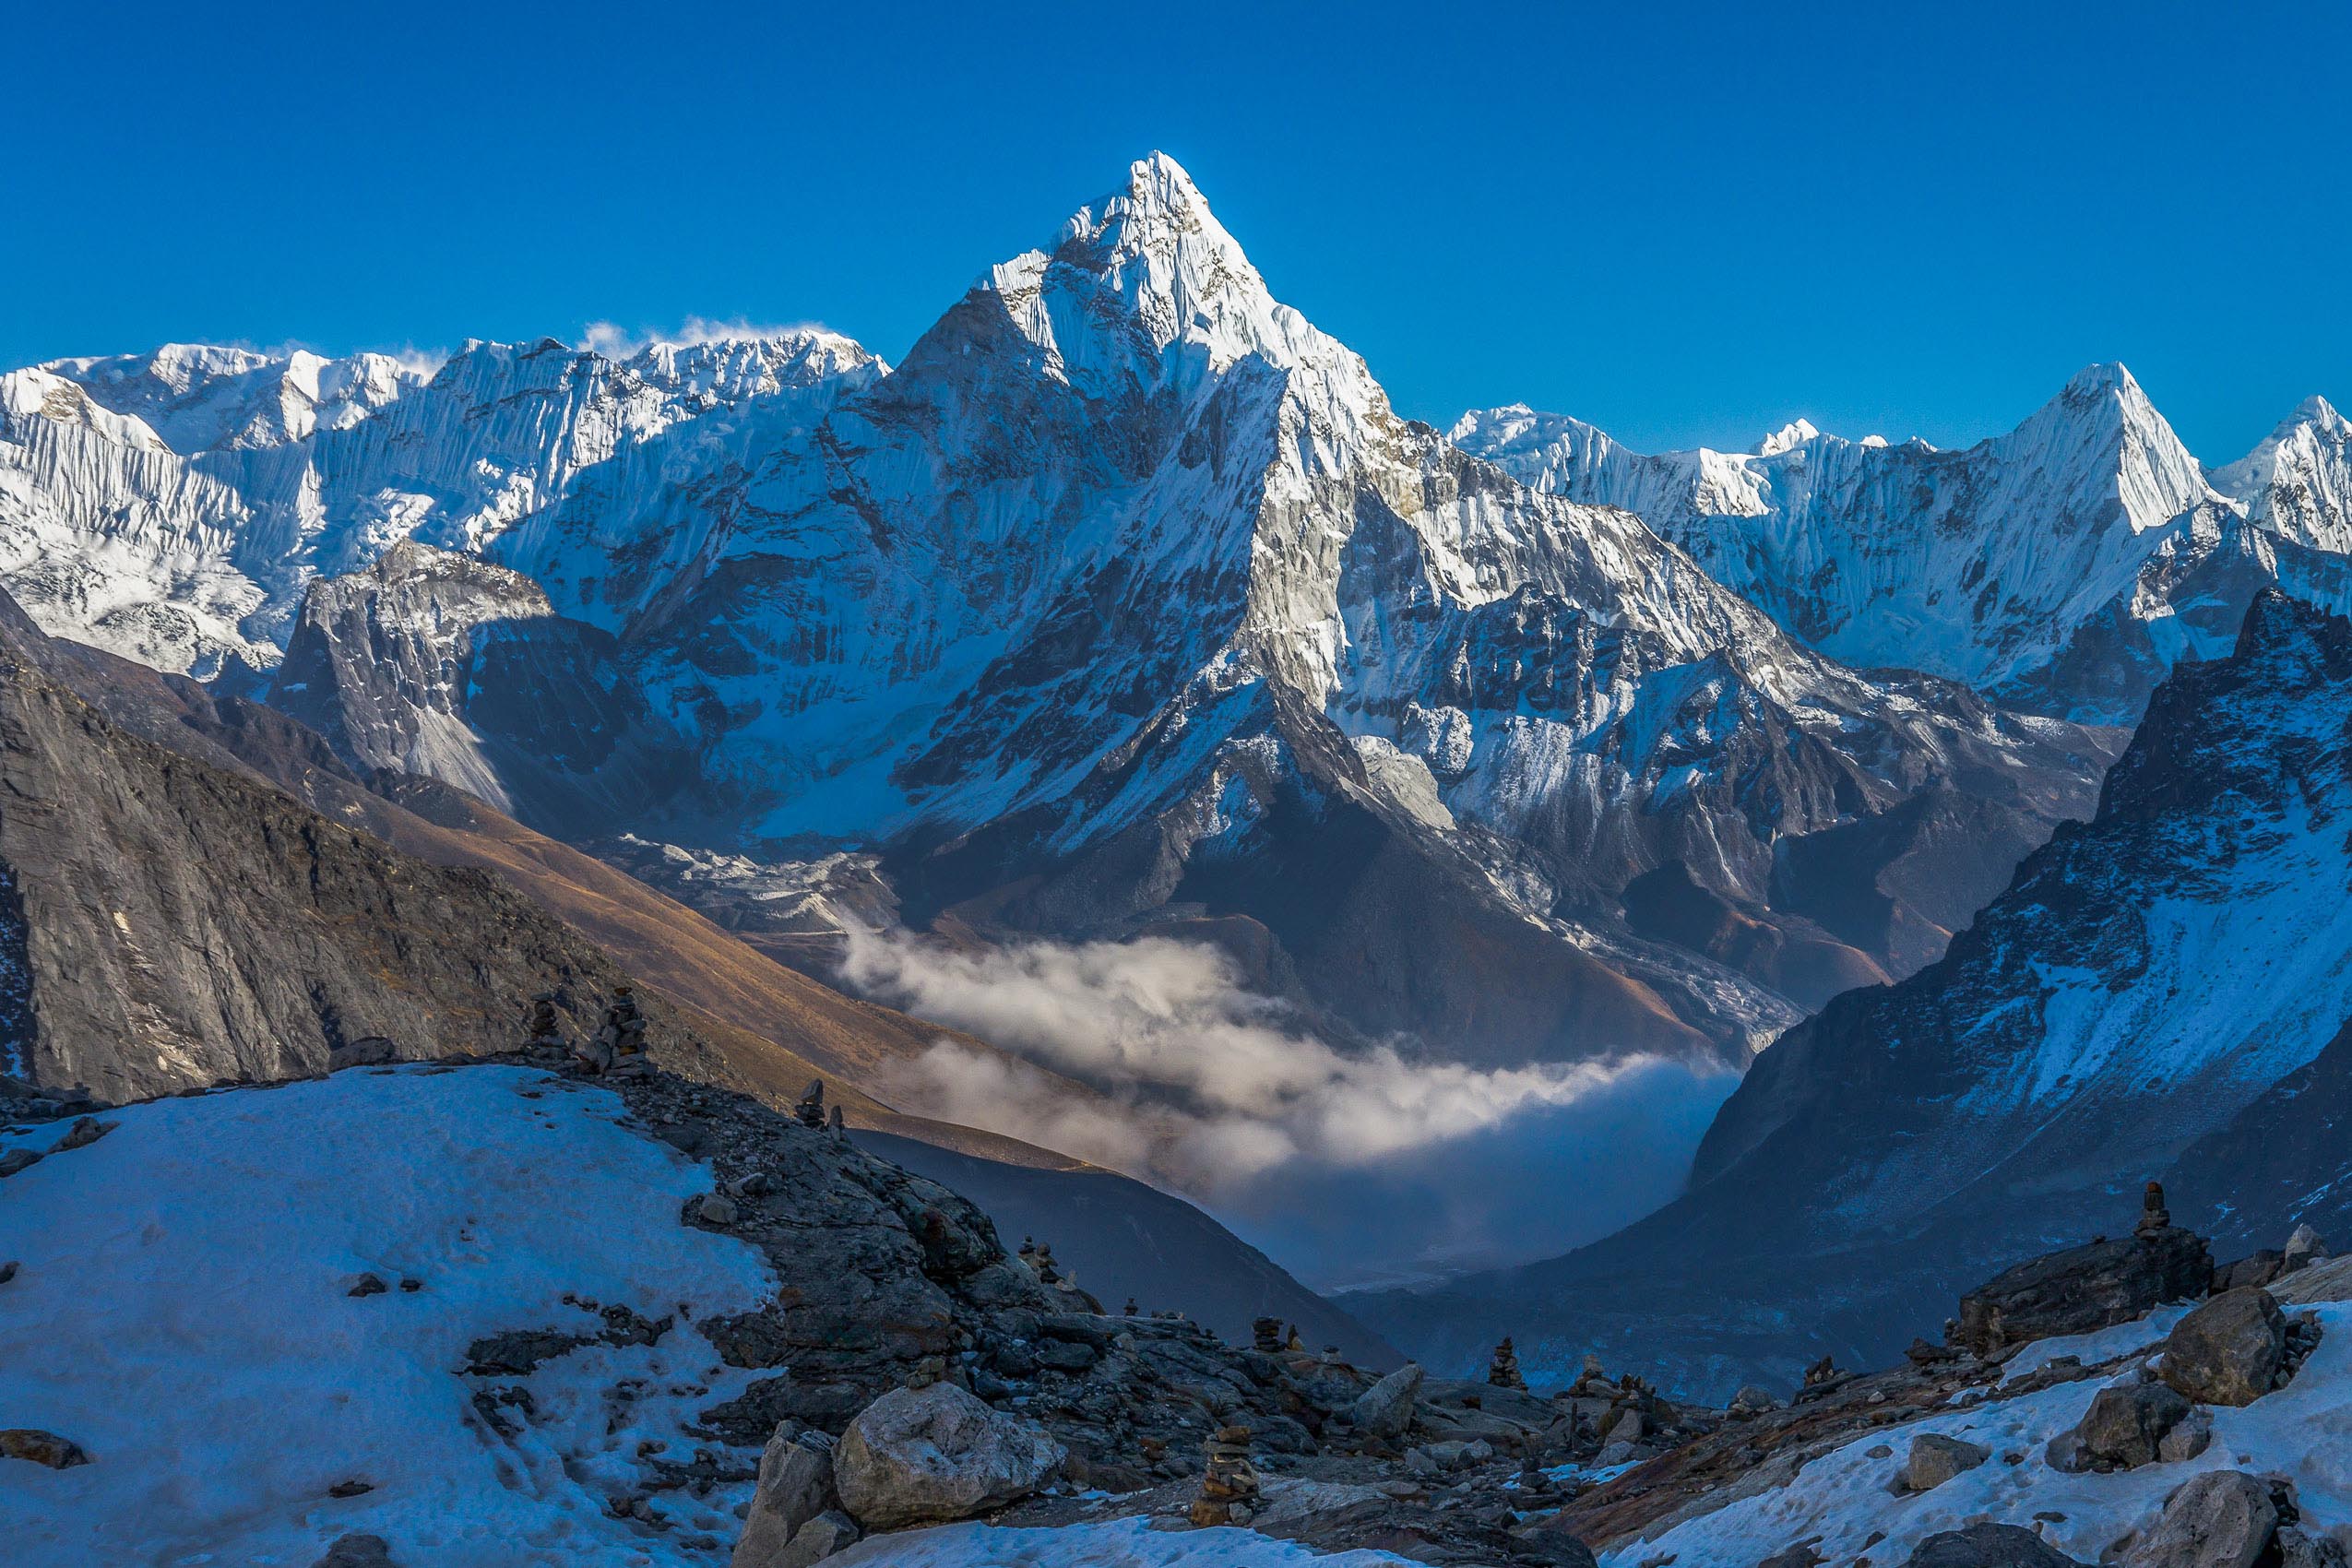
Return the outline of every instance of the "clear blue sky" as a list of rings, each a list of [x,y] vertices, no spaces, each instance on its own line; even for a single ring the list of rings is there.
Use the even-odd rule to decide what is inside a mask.
[[[1363,353],[1404,412],[1443,422],[1464,406],[1519,399],[1590,417],[1634,445],[1740,444],[1799,413],[1832,429],[1960,443],[2015,422],[2090,360],[2122,359],[2209,463],[2233,458],[2308,393],[2352,404],[2352,6],[2206,6],[1471,7],[1094,5],[1078,7],[702,5],[104,5],[18,6],[0,51],[9,147],[0,160],[0,364],[199,338],[347,349],[578,332],[597,318],[641,328],[702,317],[823,321],[896,358],[986,265],[1035,244],[1155,146],[1182,160],[1279,294]]]

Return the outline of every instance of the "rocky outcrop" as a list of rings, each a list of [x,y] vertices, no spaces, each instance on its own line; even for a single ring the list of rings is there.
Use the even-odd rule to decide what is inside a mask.
[[[403,1058],[496,1051],[516,1043],[521,997],[552,990],[575,1010],[592,1009],[622,977],[614,965],[576,932],[479,872],[432,867],[315,813],[245,775],[177,754],[119,729],[11,644],[0,649],[0,872],[1,1047],[6,1072],[37,1087],[83,1087],[106,1100],[125,1100],[228,1078],[275,1079],[327,1071],[337,1050],[376,1039]]]
[[[2015,1266],[1962,1297],[1954,1344],[1982,1354],[2038,1338],[2085,1332],[2135,1319],[2159,1304],[2201,1296],[2212,1277],[2213,1265],[2205,1241],[2187,1229],[2172,1227],[2124,1238],[2101,1241],[2044,1255]]]

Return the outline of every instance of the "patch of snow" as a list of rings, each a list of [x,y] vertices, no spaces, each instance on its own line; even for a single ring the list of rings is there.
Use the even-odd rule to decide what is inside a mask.
[[[0,1340],[19,1351],[0,1359],[0,1414],[79,1443],[93,1462],[59,1472],[23,1463],[0,1464],[0,1530],[13,1568],[79,1568],[96,1562],[306,1567],[345,1532],[383,1535],[398,1561],[442,1568],[723,1563],[749,1484],[655,1502],[677,1526],[659,1533],[605,1512],[643,1480],[640,1442],[687,1460],[696,1411],[736,1395],[753,1374],[725,1369],[695,1324],[714,1313],[751,1309],[774,1288],[763,1257],[748,1245],[682,1225],[681,1206],[710,1186],[709,1171],[621,1123],[619,1098],[528,1069],[350,1071],[324,1080],[155,1102],[105,1113],[118,1127],[93,1146],[54,1154],[10,1180],[0,1213],[0,1256],[19,1260],[19,1276],[0,1291]],[[509,1438],[483,1423],[463,1370],[469,1342],[502,1330],[550,1328],[592,1336],[602,1324],[565,1294],[679,1320],[655,1347],[585,1346],[500,1384],[528,1387],[538,1413]],[[392,1287],[367,1298],[347,1294],[363,1272]],[[356,1478],[374,1490],[339,1500],[327,1489]],[[50,1129],[5,1146],[48,1146]]]

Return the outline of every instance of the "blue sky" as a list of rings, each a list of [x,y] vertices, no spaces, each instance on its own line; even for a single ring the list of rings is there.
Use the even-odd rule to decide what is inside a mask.
[[[2093,359],[2127,362],[2202,457],[2227,461],[2311,391],[2352,404],[2351,6],[1085,6],[477,5],[42,6],[12,15],[0,67],[12,145],[0,163],[0,364],[193,339],[305,342],[330,350],[673,325],[689,316],[825,322],[896,358],[986,265],[1035,244],[1155,146],[1182,160],[1279,295],[1363,353],[1403,412],[1443,422],[1466,405],[1521,399],[1595,420],[1634,445],[1739,445],[1800,413],[1830,429],[1958,444],[2014,423]]]

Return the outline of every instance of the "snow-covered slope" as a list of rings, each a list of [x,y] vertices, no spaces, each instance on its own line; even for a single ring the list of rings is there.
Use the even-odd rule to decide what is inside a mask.
[[[41,1352],[0,1359],[0,1402],[11,1422],[56,1431],[82,1446],[91,1462],[59,1471],[11,1461],[0,1475],[0,1525],[21,1568],[77,1568],[96,1561],[312,1563],[340,1535],[367,1532],[399,1543],[398,1561],[507,1567],[522,1555],[593,1564],[724,1563],[748,1483],[667,1494],[676,1527],[657,1534],[607,1508],[694,1450],[698,1410],[741,1392],[754,1373],[724,1366],[697,1324],[756,1305],[774,1287],[765,1258],[743,1241],[681,1225],[680,1208],[712,1175],[622,1121],[613,1095],[522,1069],[340,1074],[266,1092],[164,1100],[105,1114],[115,1128],[89,1147],[57,1151],[9,1179],[0,1215],[0,1253],[19,1266],[0,1295],[0,1336]],[[463,1373],[472,1341],[515,1329],[599,1336],[608,1325],[584,1301],[674,1322],[654,1344],[585,1344],[517,1378],[532,1419],[494,1423],[497,1388]],[[53,1149],[63,1123],[6,1141],[7,1148]],[[352,1294],[369,1274],[386,1289]]]
[[[2175,584],[2231,526],[2237,507],[2215,488],[2123,366],[2090,366],[2017,429],[1960,451],[1823,435],[1801,423],[1764,441],[1757,453],[1631,454],[1587,423],[1516,406],[1465,414],[1450,434],[1456,445],[1548,491],[1631,509],[1807,642],[1850,665],[1918,667],[1986,692],[2092,722],[2128,723],[2171,662],[2225,652],[2194,620],[2204,602]],[[2270,445],[2225,474],[2227,495],[2287,494],[2278,523],[2260,505],[2252,516],[2301,544],[2338,549],[2326,523],[2328,473],[2326,421],[2309,405]],[[2274,578],[2337,607],[2352,602],[2352,574],[2340,562],[2298,554]],[[2289,478],[2240,474],[2266,458]],[[2316,520],[2286,527],[2301,505]],[[2245,597],[2223,607],[2232,626]]]
[[[210,676],[232,653],[256,669],[275,664],[310,578],[362,568],[401,538],[469,548],[659,435],[695,427],[669,448],[718,467],[821,412],[837,394],[878,377],[881,362],[839,336],[810,328],[770,339],[649,344],[621,362],[545,339],[533,345],[471,344],[434,370],[376,354],[332,362],[303,351],[277,357],[239,350],[175,344],[148,355],[61,361],[0,376],[0,579],[46,630],[104,647],[160,668]],[[664,479],[659,464],[638,464],[629,476],[604,475],[606,503]]]
[[[2298,542],[2337,552],[2352,551],[2352,423],[2320,396],[2307,399],[2245,457],[2212,473],[2214,486],[2240,503],[2252,519]]]

